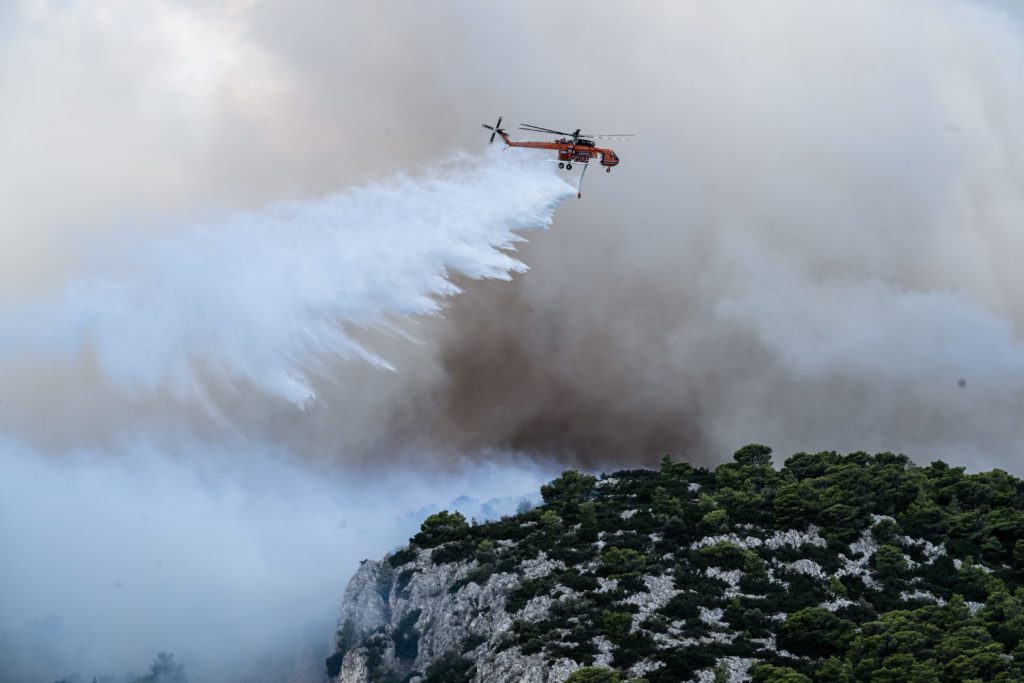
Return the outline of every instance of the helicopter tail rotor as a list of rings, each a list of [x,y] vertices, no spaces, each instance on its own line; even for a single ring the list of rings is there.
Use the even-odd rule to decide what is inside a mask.
[[[489,144],[493,143],[496,135],[504,132],[500,127],[502,118],[500,115],[494,127],[486,124],[482,124],[483,128],[493,131],[490,136]]]

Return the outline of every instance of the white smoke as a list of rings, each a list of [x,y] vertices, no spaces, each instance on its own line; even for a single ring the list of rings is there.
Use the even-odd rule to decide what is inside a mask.
[[[503,463],[455,468],[447,472],[409,465],[386,472],[356,473],[299,466],[289,454],[246,441],[212,444],[180,438],[172,445],[137,438],[101,452],[84,450],[47,457],[8,438],[0,442],[0,541],[4,544],[0,562],[0,680],[4,683],[48,683],[76,671],[85,678],[143,670],[158,651],[173,651],[193,682],[234,681],[311,683],[322,679],[323,663],[344,586],[358,559],[379,557],[413,535],[424,516],[444,506],[481,519],[514,512],[522,495],[535,490],[551,473],[505,453]],[[467,490],[483,497],[466,499]]]
[[[801,450],[898,450],[921,462],[940,458],[976,469],[995,465],[1021,471],[1020,413],[1024,406],[1024,283],[1018,263],[1024,250],[1024,80],[1024,43],[1020,4],[958,0],[783,1],[754,4],[675,2],[644,12],[598,4],[591,23],[570,21],[597,44],[622,48],[587,56],[573,84],[595,92],[574,111],[529,121],[596,120],[639,133],[610,178],[615,184],[560,215],[559,228],[526,249],[531,276],[506,287],[479,286],[454,304],[443,349],[447,378],[443,424],[466,446],[495,443],[610,466],[627,456],[651,465],[666,451],[711,464],[751,441],[770,443],[781,458]],[[529,32],[536,44],[555,45],[558,20],[533,30],[529,15],[508,10],[502,17],[507,37]],[[495,49],[498,62],[519,63],[512,38]],[[542,78],[534,87],[546,101],[558,83]],[[470,63],[485,46],[473,45],[452,59]]]
[[[358,512],[366,520],[386,517],[397,492],[434,487],[433,469],[450,467],[459,486],[458,458],[503,459],[507,447],[575,463],[655,462],[666,450],[711,463],[749,440],[770,443],[781,457],[797,450],[902,450],[920,462],[939,456],[962,466],[1019,469],[1024,278],[1019,267],[1024,196],[1024,42],[1016,4],[962,0],[785,0],[759,4],[686,1],[635,6],[609,0],[496,6],[467,0],[445,3],[302,1],[56,3],[24,0],[0,8],[0,295],[49,304],[3,307],[0,364],[0,430],[27,443],[12,467],[12,500],[49,509],[58,505],[33,485],[72,492],[86,469],[113,483],[92,488],[131,509],[144,503],[118,491],[138,489],[158,498],[153,479],[180,483],[166,497],[199,510],[231,505],[231,481],[258,483],[228,466],[204,503],[189,502],[200,462],[301,456],[349,472],[409,471],[393,488],[338,484],[336,492],[383,491]],[[557,230],[535,235],[519,254],[532,272],[511,282],[472,282],[437,315],[417,322],[410,343],[408,313],[428,311],[453,287],[443,274],[480,257],[492,276],[518,268],[493,248],[514,245],[502,218],[465,233],[455,217],[468,208],[418,185],[414,196],[448,205],[449,232],[484,238],[466,252],[376,219],[389,211],[441,238],[403,206],[402,180],[379,192],[253,211],[274,200],[312,197],[482,142],[479,122],[500,113],[509,121],[638,133],[613,174],[588,178],[588,198],[562,208]],[[33,563],[31,536],[74,524],[16,508],[2,529],[19,553],[0,553],[6,575],[0,600],[75,585],[73,565]],[[318,215],[343,205],[353,234],[372,224],[393,242],[362,242],[369,282],[337,268],[338,236]],[[114,511],[83,536],[82,557],[105,551],[104,530],[124,549],[148,549],[117,524],[131,515]],[[151,608],[131,625],[154,628],[176,602],[194,603],[185,581],[147,593]],[[215,576],[218,544],[203,541],[208,525],[183,523],[183,544]],[[192,215],[213,204],[250,209],[154,226],[137,215]],[[234,534],[257,545],[267,517],[241,514]],[[135,452],[167,464],[120,478]],[[23,465],[37,457],[67,464],[66,479]],[[501,186],[486,199],[513,208],[521,188]],[[298,552],[289,580],[319,585]],[[567,189],[538,169],[540,194],[556,198]],[[283,492],[289,502],[317,489],[316,476]],[[379,296],[358,303],[336,296],[341,285]],[[136,670],[152,657],[153,636],[134,651]],[[24,600],[9,623],[44,615]],[[391,258],[413,253],[407,280]],[[82,494],[83,521],[103,505]],[[479,200],[487,183],[463,175]],[[331,505],[309,508],[309,529]],[[36,659],[45,659],[62,639],[51,637]],[[282,470],[258,466],[271,486]],[[209,430],[210,409],[229,418]],[[239,602],[209,603],[220,614]],[[139,235],[110,234],[126,223]],[[180,633],[197,626],[169,618]],[[232,534],[212,528],[228,548]]]
[[[443,506],[482,518],[508,512],[553,472],[504,452],[499,464],[470,464],[409,446],[400,451],[377,449],[392,465],[359,471],[344,453],[313,444],[300,456],[334,462],[331,467],[314,467],[264,433],[219,432],[214,442],[198,436],[190,421],[191,408],[215,409],[226,388],[284,399],[291,415],[314,400],[313,379],[326,373],[352,397],[370,394],[338,359],[366,360],[378,375],[391,369],[387,359],[355,335],[377,327],[403,334],[402,319],[439,313],[443,299],[461,291],[449,277],[506,280],[527,268],[510,253],[525,239],[519,233],[549,227],[555,207],[574,191],[533,155],[495,153],[484,159],[458,158],[408,175],[316,200],[278,204],[259,211],[224,211],[165,236],[97,243],[89,272],[77,276],[60,297],[11,310],[3,320],[1,365],[9,377],[32,377],[38,358],[57,381],[64,402],[73,401],[69,387],[85,381],[87,390],[70,412],[90,415],[89,403],[117,399],[114,418],[99,449],[80,445],[47,453],[28,441],[30,428],[7,427],[12,436],[0,440],[0,541],[4,550],[0,568],[0,681],[47,681],[75,671],[91,675],[142,669],[157,651],[174,650],[194,681],[317,681],[323,674],[323,657],[345,581],[359,558],[377,557],[410,536],[424,515]],[[264,403],[253,419],[272,423],[275,412]],[[69,438],[87,441],[88,429],[71,427]],[[401,336],[397,347],[414,347],[414,340]],[[24,392],[39,391],[23,378]]]

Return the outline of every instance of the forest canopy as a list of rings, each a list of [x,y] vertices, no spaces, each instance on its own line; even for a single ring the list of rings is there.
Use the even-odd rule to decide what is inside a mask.
[[[447,512],[430,516],[408,548],[391,556],[391,565],[399,569],[417,550],[430,549],[434,563],[469,562],[473,567],[453,591],[501,572],[520,573],[520,563],[542,554],[566,567],[547,576],[523,579],[505,605],[511,615],[535,598],[572,590],[573,599],[561,599],[545,621],[515,620],[512,636],[499,646],[576,660],[583,667],[574,680],[630,680],[638,662],[650,662],[644,681],[683,681],[732,657],[747,661],[754,681],[1020,681],[1024,673],[1024,482],[999,469],[973,474],[939,461],[920,467],[898,453],[797,453],[776,468],[769,447],[753,444],[736,451],[733,461],[709,470],[665,457],[659,470],[627,470],[597,477],[569,470],[542,488],[543,505],[494,522],[475,524]],[[645,592],[656,577],[671,577],[674,596],[642,619],[631,595]],[[601,640],[611,643],[611,661],[596,661]]]

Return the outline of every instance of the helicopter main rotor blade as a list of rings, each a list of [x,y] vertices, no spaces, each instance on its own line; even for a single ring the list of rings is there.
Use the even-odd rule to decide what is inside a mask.
[[[520,124],[520,129],[532,132],[539,132],[557,135],[563,135],[567,136],[572,134],[564,132],[532,125],[533,124]]]

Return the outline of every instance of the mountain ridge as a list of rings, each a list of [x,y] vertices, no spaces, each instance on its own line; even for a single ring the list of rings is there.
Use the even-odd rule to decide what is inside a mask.
[[[561,682],[644,680],[654,683],[669,681],[1015,681],[1024,677],[1024,482],[1000,470],[972,474],[937,461],[923,468],[893,453],[797,453],[776,470],[768,447],[752,444],[735,452],[733,461],[709,470],[664,458],[659,470],[624,470],[599,478],[570,470],[541,488],[543,505],[481,525],[445,510],[428,517],[408,545],[378,561],[364,561],[347,588],[327,670],[331,683],[500,681]]]

